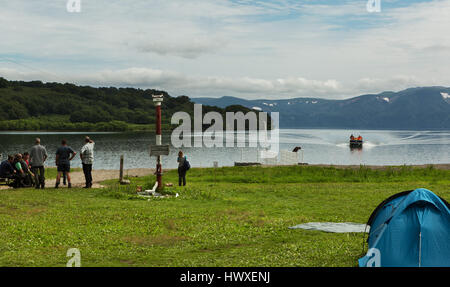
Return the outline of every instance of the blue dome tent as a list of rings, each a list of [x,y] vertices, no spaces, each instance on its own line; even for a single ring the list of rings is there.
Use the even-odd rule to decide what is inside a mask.
[[[359,266],[364,267],[450,267],[450,205],[443,199],[426,189],[421,188],[413,191],[406,191],[392,196],[385,200],[374,210],[367,223],[370,227],[368,240],[369,250],[366,256],[359,259]]]

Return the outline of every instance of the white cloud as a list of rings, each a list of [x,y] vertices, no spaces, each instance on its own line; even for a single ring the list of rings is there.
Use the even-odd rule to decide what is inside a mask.
[[[220,39],[210,40],[205,37],[201,38],[197,37],[197,38],[184,39],[184,40],[179,39],[173,40],[155,39],[148,41],[143,41],[137,45],[137,49],[142,52],[147,53],[156,53],[160,55],[173,55],[189,59],[195,59],[200,57],[206,54],[212,54],[221,49],[226,47],[226,43]]]
[[[72,81],[77,83],[108,86],[112,85],[161,88],[173,93],[194,96],[219,96],[230,95],[246,97],[285,98],[302,96],[332,98],[348,97],[366,93],[375,93],[387,90],[398,90],[414,86],[438,85],[447,86],[450,72],[450,37],[447,31],[450,26],[450,0],[440,0],[391,9],[383,8],[382,13],[370,14],[365,12],[365,1],[351,0],[334,5],[315,4],[311,1],[244,1],[174,0],[130,1],[125,5],[123,1],[83,1],[82,14],[66,13],[64,1],[4,1],[0,0],[0,33],[2,40],[0,47],[0,75],[12,79],[41,79],[45,81]],[[9,62],[4,58],[13,58],[16,64]]]
[[[303,78],[294,78],[270,80],[246,77],[242,78],[235,78],[216,76],[200,77],[202,76],[190,76],[176,72],[170,72],[145,68],[132,68],[130,69],[111,71],[105,71],[97,74],[87,75],[79,80],[82,82],[87,82],[93,85],[99,86],[106,82],[115,84],[121,86],[135,86],[145,88],[153,87],[167,90],[177,95],[185,94],[185,91],[190,91],[191,95],[202,96],[213,96],[217,94],[250,97],[274,97],[278,98],[283,97],[288,97],[293,95],[302,96],[315,96],[339,93],[340,84],[334,80],[322,81],[310,80]]]
[[[175,95],[181,95],[188,91],[193,95],[198,96],[213,96],[217,94],[258,98],[259,97],[269,97],[278,98],[289,97],[293,95],[301,97],[336,95],[340,93],[340,83],[334,80],[320,81],[301,78],[293,78],[269,80],[256,78],[234,78],[215,76],[204,77],[194,76],[189,76],[181,73],[147,68],[129,68],[121,70],[106,70],[98,72],[80,75],[69,75],[61,76],[60,81],[64,82],[69,81],[74,81],[79,84],[87,84],[95,86],[111,86],[149,88],[164,89]],[[0,75],[9,79],[16,79],[52,81],[53,75],[42,73],[37,71],[31,72],[26,72],[9,69],[0,68]]]
[[[356,90],[360,90],[361,92],[368,93],[374,93],[378,91],[396,91],[408,88],[409,87],[414,87],[427,85],[419,79],[413,76],[400,75],[396,75],[389,78],[366,78],[360,79],[357,83]],[[427,83],[430,85],[434,85],[434,83]]]

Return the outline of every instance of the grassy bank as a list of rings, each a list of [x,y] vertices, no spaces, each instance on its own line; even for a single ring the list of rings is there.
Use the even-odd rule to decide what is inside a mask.
[[[144,131],[148,132],[155,131],[155,124],[139,124],[129,123],[122,121],[115,120],[106,122],[91,123],[87,122],[75,122],[77,123],[70,122],[68,115],[64,116],[60,115],[53,115],[51,116],[44,116],[13,120],[8,120],[0,121],[0,130],[3,131],[87,131],[110,132],[131,132]],[[165,130],[171,130],[174,128],[169,124],[162,124],[162,128]]]
[[[356,169],[341,169],[321,167],[247,167],[243,168],[195,169],[188,172],[188,186],[184,188],[174,187],[164,189],[168,194],[180,193],[178,198],[143,200],[134,195],[136,186],[151,187],[154,181],[154,176],[131,179],[132,186],[118,186],[114,180],[106,183],[110,186],[104,190],[61,189],[0,191],[0,266],[65,266],[67,248],[80,248],[82,266],[357,266],[357,260],[362,254],[363,234],[336,234],[303,230],[289,230],[289,226],[312,221],[353,222],[365,223],[375,207],[387,197],[401,191],[423,187],[450,201],[450,171],[427,168],[416,168],[404,167],[376,170],[364,168]],[[176,170],[165,173],[164,182],[177,183]]]

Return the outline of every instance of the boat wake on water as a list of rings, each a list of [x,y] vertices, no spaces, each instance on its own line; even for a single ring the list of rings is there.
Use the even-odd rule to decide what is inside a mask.
[[[380,143],[375,143],[368,141],[364,141],[363,146],[363,148],[372,148],[380,146],[384,145]],[[345,143],[339,143],[335,144],[337,147],[342,148],[349,148],[349,143],[347,142]]]
[[[364,144],[364,148],[372,148],[380,146],[384,145],[383,144],[370,142],[371,141],[365,141]]]

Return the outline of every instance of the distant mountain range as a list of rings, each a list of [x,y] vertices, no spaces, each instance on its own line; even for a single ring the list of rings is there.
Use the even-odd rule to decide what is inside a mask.
[[[422,87],[408,89],[398,92],[385,92],[378,94],[369,94],[343,100],[330,100],[315,98],[299,98],[279,100],[249,100],[233,97],[211,98],[191,98],[193,102],[222,108],[232,105],[241,105],[253,109],[261,109],[267,112],[279,112],[280,118],[280,127],[285,128],[347,128],[370,129],[450,129],[450,88],[442,87]]]

